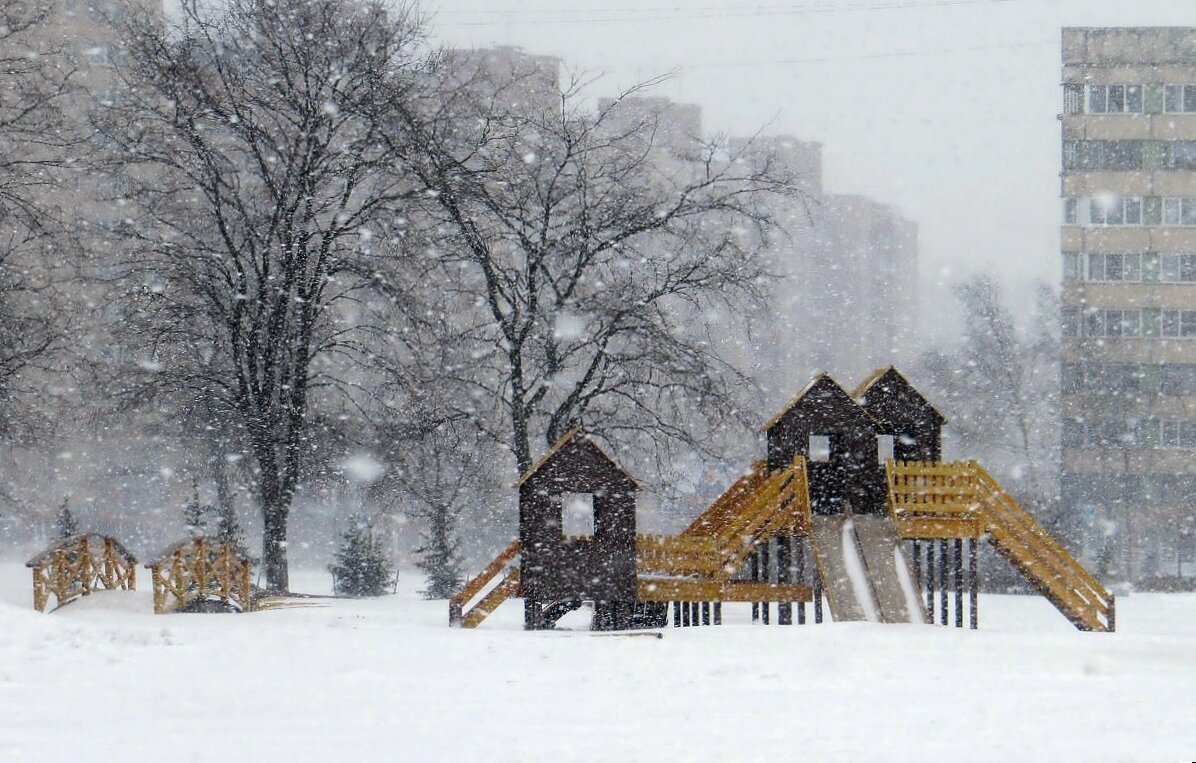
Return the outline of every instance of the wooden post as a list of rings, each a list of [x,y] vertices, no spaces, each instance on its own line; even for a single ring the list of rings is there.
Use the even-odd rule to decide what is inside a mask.
[[[948,562],[949,548],[948,541],[944,539],[939,542],[940,547],[939,552],[940,556],[939,561],[940,611],[940,621],[942,625],[948,625],[949,621],[948,582]]]
[[[721,612],[722,602],[713,602],[713,621],[714,625],[722,625],[722,610]]]
[[[711,625],[711,607],[710,602],[703,602],[701,605],[701,618],[703,627]]]
[[[766,582],[771,581],[771,557],[770,540],[767,540],[760,545],[760,571],[761,575],[760,580]],[[770,606],[769,602],[761,602],[761,620],[762,624],[766,625],[770,624]]]
[[[681,606],[681,602],[677,601],[673,601],[673,627],[681,627],[682,623]]]
[[[691,622],[694,627],[701,625],[700,618],[700,604],[697,602],[691,602]]]
[[[689,602],[682,602],[682,627],[691,627],[691,610]]]
[[[963,602],[964,596],[963,585],[963,541],[960,537],[954,540],[954,577],[955,599],[955,627],[959,628],[963,628]]]
[[[971,629],[978,629],[978,565],[977,542],[977,538],[969,538],[969,577],[970,599],[970,625]]]
[[[934,553],[934,544],[933,540],[929,540],[926,545],[926,591],[927,609],[931,625],[935,620],[935,609],[934,584],[935,576]]]
[[[749,557],[748,563],[749,565],[749,579],[757,582],[760,578],[759,573],[760,569],[758,552],[754,552]],[[752,623],[759,621],[759,603],[752,603]]]
[[[823,622],[822,592],[822,584],[821,575],[817,568],[812,568],[813,580],[813,593],[814,615],[815,623],[819,624]]]
[[[798,536],[795,540],[795,561],[796,573],[795,580],[800,583],[804,583],[806,579],[805,560],[805,539]],[[797,617],[798,624],[806,624],[805,602],[798,602],[797,607]]]
[[[789,535],[780,535],[777,540],[777,551],[776,560],[778,584],[786,584],[792,581],[792,545],[793,537]],[[793,621],[792,602],[780,602],[777,609],[777,620],[779,625],[791,625]]]
[[[529,597],[525,597],[524,602],[524,630],[538,630],[542,628],[541,614],[542,614],[539,602]]]
[[[916,591],[920,589],[922,581],[921,576],[921,545],[919,539],[912,539],[912,560],[913,586]]]

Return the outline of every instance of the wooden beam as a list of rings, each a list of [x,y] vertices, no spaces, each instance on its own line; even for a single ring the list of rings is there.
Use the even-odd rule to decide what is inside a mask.
[[[738,582],[704,579],[638,578],[637,582],[638,598],[642,601],[662,602],[675,601],[688,602],[697,601],[720,602],[795,602],[812,600],[812,590],[809,585],[799,584],[778,585],[766,582]]]
[[[982,523],[978,517],[921,517],[899,516],[892,521],[899,538],[933,540],[982,537],[983,532]]]

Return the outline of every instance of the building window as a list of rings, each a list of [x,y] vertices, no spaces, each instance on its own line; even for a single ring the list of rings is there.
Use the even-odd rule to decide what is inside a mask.
[[[1140,309],[1124,309],[1092,308],[1083,311],[1083,317],[1081,321],[1077,312],[1074,316],[1068,314],[1068,309],[1063,312],[1063,330],[1064,336],[1091,338],[1135,338],[1142,335],[1142,317]]]
[[[1091,200],[1089,207],[1089,222],[1093,225],[1142,225],[1142,199],[1137,197],[1098,197]]]
[[[1064,141],[1064,170],[1099,170],[1120,171],[1142,169],[1143,141],[1122,140],[1118,141]]]
[[[1090,85],[1088,89],[1089,113],[1143,113],[1143,89],[1141,85]]]
[[[1135,396],[1139,393],[1144,375],[1142,369],[1136,364],[1101,364],[1095,363],[1081,364],[1069,363],[1062,366],[1061,385],[1063,394],[1090,393],[1112,397]],[[1191,367],[1196,371],[1196,366]]]
[[[1084,92],[1083,85],[1077,84],[1064,84],[1064,93],[1063,108],[1064,114],[1078,114],[1083,112],[1083,100]]]
[[[1160,259],[1160,281],[1167,283],[1187,283],[1196,282],[1196,254],[1161,254]]]
[[[1173,170],[1189,170],[1196,169],[1196,141],[1173,141],[1165,144],[1167,148],[1166,168]]]
[[[1160,315],[1161,336],[1169,338],[1196,338],[1196,310],[1162,309]]]
[[[1138,282],[1142,281],[1141,253],[1116,253],[1102,254],[1092,253],[1086,255],[1087,265],[1085,280],[1092,282]]]
[[[1168,113],[1196,113],[1196,85],[1165,85],[1164,90],[1164,111]]]
[[[1196,226],[1196,198],[1164,198],[1163,203],[1163,211],[1162,220],[1164,225],[1175,226]]]
[[[1170,419],[1163,420],[1151,419],[1142,421],[1140,425],[1143,433],[1142,442],[1151,446],[1168,449],[1187,449],[1196,448],[1196,422]]]
[[[1079,199],[1071,197],[1064,199],[1064,207],[1063,216],[1065,225],[1075,225],[1079,223],[1078,206],[1079,208]]]
[[[1075,308],[1063,308],[1061,312],[1061,326],[1062,336],[1066,338],[1072,338],[1080,336],[1080,331],[1079,310]]]
[[[1066,282],[1073,282],[1082,280],[1081,263],[1082,254],[1075,252],[1063,252],[1063,280]]]
[[[1160,394],[1167,396],[1189,396],[1196,395],[1196,365],[1162,364],[1160,368]]]

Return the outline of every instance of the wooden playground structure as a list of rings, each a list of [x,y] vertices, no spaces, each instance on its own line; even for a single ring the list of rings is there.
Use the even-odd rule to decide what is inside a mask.
[[[34,608],[45,613],[51,594],[56,598],[56,607],[60,607],[95,590],[111,589],[136,590],[136,558],[112,537],[93,534],[82,534],[62,539],[29,560],[25,565],[32,570]]]
[[[1039,522],[974,461],[946,463],[941,460],[942,415],[893,367],[876,371],[850,395],[827,375],[818,376],[766,425],[767,458],[753,465],[679,535],[638,537],[635,524],[636,482],[581,430],[569,432],[520,479],[520,536],[450,600],[450,625],[475,628],[509,598],[523,597],[525,629],[549,629],[565,614],[591,602],[595,630],[721,624],[723,603],[750,602],[753,620],[769,623],[774,606],[777,624],[807,623],[806,604],[813,604],[813,622],[823,621],[824,598],[834,620],[963,624],[966,597],[969,627],[979,627],[977,544],[985,540],[1080,630],[1106,632],[1115,630],[1115,599]],[[565,536],[562,531],[564,495],[592,495],[593,533],[586,536]],[[878,454],[881,441],[891,441],[892,457],[882,460]]]

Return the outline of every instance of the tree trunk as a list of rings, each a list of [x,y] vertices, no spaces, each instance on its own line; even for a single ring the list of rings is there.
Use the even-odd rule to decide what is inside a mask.
[[[266,579],[266,590],[273,592],[289,592],[289,581],[286,538],[286,529],[289,507],[282,504],[281,500],[275,500],[264,505],[263,562]]]

